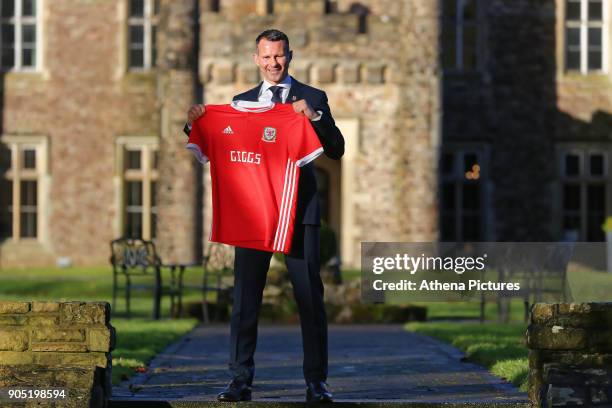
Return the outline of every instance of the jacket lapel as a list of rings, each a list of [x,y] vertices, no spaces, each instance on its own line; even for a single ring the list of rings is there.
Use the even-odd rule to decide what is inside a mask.
[[[255,87],[250,90],[245,94],[245,99],[243,100],[257,102],[259,98],[259,92],[263,82],[260,82],[258,86]]]
[[[286,103],[292,103],[298,100],[303,99],[302,92],[302,84],[298,81],[295,78],[291,77],[291,86],[289,92],[289,94],[285,102]]]

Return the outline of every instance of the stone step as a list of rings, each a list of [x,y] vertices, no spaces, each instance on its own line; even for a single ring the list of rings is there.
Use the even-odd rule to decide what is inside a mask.
[[[155,408],[228,408],[240,406],[247,406],[250,408],[279,408],[288,407],[292,408],[303,407],[313,407],[313,405],[304,402],[292,401],[283,401],[267,400],[251,401],[247,403],[232,403],[212,401],[186,401],[136,400],[138,399],[120,400],[111,400],[108,408],[136,408],[140,407]],[[526,401],[520,402],[422,402],[395,400],[378,401],[340,400],[333,403],[330,407],[339,408],[435,408],[439,407],[450,408],[529,408],[530,404]]]

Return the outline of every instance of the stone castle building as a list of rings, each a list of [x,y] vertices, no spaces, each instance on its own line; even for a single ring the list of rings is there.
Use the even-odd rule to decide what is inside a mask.
[[[611,0],[148,0],[3,0],[0,8],[1,30],[0,237],[0,266],[70,263],[101,264],[108,262],[110,240],[124,235],[155,239],[165,261],[191,261],[197,259],[206,243],[211,212],[208,173],[184,148],[186,140],[181,131],[188,107],[195,102],[228,103],[234,95],[258,84],[260,74],[251,59],[256,35],[267,28],[278,28],[288,33],[294,53],[291,75],[326,91],[331,109],[347,141],[343,160],[316,159],[324,220],[338,233],[344,265],[358,266],[361,241],[494,241],[603,240],[602,221],[612,213],[612,109]]]

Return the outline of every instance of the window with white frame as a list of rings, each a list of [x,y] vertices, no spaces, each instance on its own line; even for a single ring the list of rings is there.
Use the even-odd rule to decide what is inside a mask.
[[[605,236],[602,228],[606,215],[606,209],[610,208],[611,204],[608,199],[611,182],[609,178],[609,152],[599,150],[583,149],[564,150],[560,155],[561,190],[561,201],[562,233],[564,239],[572,239],[580,241],[605,241]]]
[[[567,71],[577,71],[585,74],[591,72],[607,72],[607,65],[609,42],[608,36],[609,24],[609,0],[565,0],[565,66]]]
[[[157,39],[156,30],[158,21],[159,7],[159,0],[129,0],[128,36],[128,65],[130,70],[147,70],[156,66],[156,53]]]
[[[479,0],[443,0],[442,45],[442,62],[444,69],[467,70],[476,69],[478,62],[478,37],[479,17],[478,6]]]
[[[440,167],[441,178],[440,199],[440,241],[462,242],[467,241],[484,241],[484,198],[483,167],[484,155],[481,151],[468,149],[459,149],[454,151],[446,151],[442,153]]]
[[[157,206],[158,154],[159,150],[157,138],[135,138],[121,138],[119,146],[119,163],[121,170],[122,191],[121,232],[123,236],[133,238],[152,239],[156,238],[157,218]]]
[[[23,239],[40,239],[40,227],[45,200],[43,196],[42,180],[47,172],[47,142],[45,137],[25,136],[4,136],[0,141],[0,238],[17,241]]]
[[[0,17],[1,21],[0,40],[1,52],[0,65],[3,70],[33,70],[37,69],[39,61],[40,27],[38,20],[42,0],[2,0],[0,4]]]

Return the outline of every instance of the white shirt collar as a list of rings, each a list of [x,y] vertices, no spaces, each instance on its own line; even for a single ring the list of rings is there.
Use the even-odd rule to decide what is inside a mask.
[[[292,83],[292,79],[290,75],[287,75],[283,81],[278,84],[277,85],[283,88],[290,89]],[[275,84],[273,84],[269,82],[264,79],[260,90],[260,95],[261,95],[269,89],[269,88]]]

